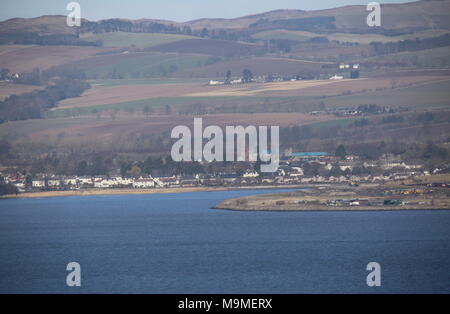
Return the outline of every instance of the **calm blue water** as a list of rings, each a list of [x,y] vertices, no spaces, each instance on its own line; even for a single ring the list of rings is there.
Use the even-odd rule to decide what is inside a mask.
[[[450,293],[450,211],[418,212],[237,212],[209,209],[224,199],[268,191],[229,191],[163,195],[104,196],[6,200],[0,201],[0,293],[269,293]],[[74,261],[80,263],[82,271],[82,288],[70,288],[66,286],[66,264]],[[379,262],[382,268],[382,288],[369,288],[366,284],[366,265],[370,262]]]

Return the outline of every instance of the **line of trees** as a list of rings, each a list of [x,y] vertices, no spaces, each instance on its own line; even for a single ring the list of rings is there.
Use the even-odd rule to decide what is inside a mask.
[[[11,184],[6,183],[3,177],[0,176],[0,195],[7,195],[14,194],[18,194],[18,190],[17,187]]]
[[[395,42],[390,42],[386,43],[376,42],[371,43],[372,48],[373,47],[375,55],[382,55],[409,51],[409,52],[442,47],[450,46],[450,34],[446,34],[441,36],[421,39],[417,38],[414,40],[406,40]]]
[[[19,95],[13,95],[0,102],[0,123],[8,121],[32,119],[42,118],[45,111],[56,106],[58,102],[64,99],[80,96],[86,89],[90,88],[89,84],[80,80],[66,79],[60,79],[53,84],[46,87],[45,89]]]
[[[299,18],[293,19],[273,20],[265,19],[261,19],[254,23],[249,26],[249,28],[263,28],[267,29],[276,28],[281,28],[295,30],[314,31],[335,29],[336,27],[334,23],[337,19],[333,16],[316,16],[318,17]]]
[[[101,46],[103,42],[99,41],[92,41],[80,39],[77,35],[67,34],[40,35],[36,33],[30,32],[22,32],[20,33],[4,33],[0,34],[0,44],[3,45],[9,44],[30,45],[39,45],[50,46],[59,45],[82,46]]]
[[[80,33],[84,33],[91,32],[95,34],[109,32],[122,32],[145,33],[156,33],[179,34],[199,36],[205,31],[194,31],[188,26],[176,26],[172,24],[166,24],[154,22],[135,22],[119,19],[108,19],[97,22],[87,21],[83,22],[78,31]]]
[[[13,73],[11,73],[9,69],[5,68],[0,69],[0,80],[7,80],[17,84],[32,85],[38,86],[45,85],[52,82],[53,78],[65,78],[70,79],[85,80],[86,76],[85,72],[79,70],[73,67],[63,65],[61,66],[56,66],[49,69],[43,71],[37,68],[30,72],[24,72],[17,75]]]

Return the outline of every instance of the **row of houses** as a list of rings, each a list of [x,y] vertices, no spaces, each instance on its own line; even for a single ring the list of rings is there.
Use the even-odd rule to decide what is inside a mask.
[[[250,168],[242,174],[232,173],[162,176],[161,177],[143,176],[137,178],[116,176],[78,176],[68,177],[45,174],[38,175],[31,179],[19,174],[4,176],[6,181],[15,185],[20,191],[33,190],[48,190],[92,188],[99,189],[130,188],[142,189],[172,187],[219,186],[231,186],[265,184],[279,185],[296,184],[332,183],[344,183],[353,184],[361,182],[379,183],[398,180],[408,179],[418,175],[425,175],[430,174],[423,170],[421,165],[408,164],[399,160],[389,157],[383,158],[376,162],[361,161],[358,156],[346,156],[344,160],[326,152],[293,152],[287,149],[280,159],[280,165],[277,172],[262,175]],[[384,173],[379,175],[365,174],[357,175],[352,171],[356,168],[372,168],[381,169]],[[312,167],[320,167],[321,171],[315,172],[317,175],[311,175],[311,171],[306,171]]]
[[[159,178],[148,177],[130,178],[117,176],[113,177],[102,176],[92,177],[69,177],[47,176],[42,176],[31,181],[31,187],[35,189],[47,189],[70,188],[96,188],[100,189],[121,188],[143,188],[166,187],[179,186],[181,181],[177,176],[170,177],[157,177]]]
[[[352,69],[356,70],[360,68],[360,65],[358,64],[348,64],[343,63],[339,64],[338,68],[341,70]]]
[[[178,187],[215,186],[239,186],[263,184],[269,185],[314,184],[342,183],[353,185],[357,182],[374,183],[381,183],[385,182],[412,178],[414,175],[410,173],[399,173],[388,175],[383,175],[375,176],[369,175],[361,176],[353,175],[331,176],[304,176],[302,168],[294,167],[288,172],[281,168],[278,172],[261,176],[255,172],[248,172],[244,175],[239,175],[235,173],[227,173],[215,175],[179,176],[153,178],[153,177],[126,178],[118,177],[68,177],[70,178],[52,176],[44,178],[37,178],[32,180],[30,184],[22,180],[6,180],[10,183],[14,184],[21,192],[31,190],[55,190],[86,189],[90,188],[99,189],[110,189],[127,188],[144,189]]]
[[[313,80],[315,77],[296,75],[287,76],[289,75],[268,74],[270,75],[264,75],[252,77],[249,81],[242,78],[231,79],[227,81],[211,80],[208,83],[209,86],[233,85],[237,85],[251,82],[252,83],[262,83],[285,82],[292,82],[306,80]]]

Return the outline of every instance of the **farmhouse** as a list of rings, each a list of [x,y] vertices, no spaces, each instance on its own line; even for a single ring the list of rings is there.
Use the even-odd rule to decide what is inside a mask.
[[[133,183],[132,184],[133,188],[151,188],[155,187],[155,180],[154,182],[153,178],[144,178],[140,177],[139,179],[135,179]]]
[[[159,177],[154,179],[155,182],[158,187],[179,187],[180,185],[180,180],[175,176],[165,176],[163,177]]]
[[[33,180],[32,183],[32,187],[35,188],[45,188],[46,184],[45,185],[45,180]]]
[[[199,177],[197,174],[196,176],[192,175],[183,175],[185,176],[181,176],[180,180],[181,182],[181,186],[186,187],[194,187],[199,185]]]
[[[335,75],[331,77],[330,80],[341,80],[345,78],[342,76]]]
[[[224,85],[224,82],[217,81],[213,80],[210,80],[209,85],[211,86]]]
[[[243,174],[243,178],[254,178],[259,177],[259,175],[256,171],[248,170]]]
[[[61,186],[61,180],[57,179],[49,179],[47,182],[48,187],[57,187]]]

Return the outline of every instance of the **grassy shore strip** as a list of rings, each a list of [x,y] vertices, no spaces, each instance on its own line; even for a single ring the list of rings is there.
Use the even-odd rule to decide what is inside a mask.
[[[291,185],[289,186],[256,186],[234,187],[190,187],[168,188],[142,189],[96,189],[80,190],[58,191],[32,192],[20,193],[16,195],[6,195],[0,196],[0,199],[34,198],[64,197],[75,196],[84,196],[107,195],[131,195],[154,194],[170,194],[179,193],[202,192],[228,191],[239,190],[257,190],[290,189],[305,188],[305,185]]]
[[[252,207],[238,206],[236,205],[232,206],[222,203],[218,205],[213,207],[213,209],[235,211],[251,211],[255,212],[259,211],[270,212],[331,212],[354,211],[355,212],[361,211],[395,211],[430,210],[435,211],[450,210],[450,208],[432,208],[429,206],[407,206],[409,205],[401,206],[382,206],[361,206],[339,207],[318,206],[306,207]]]
[[[290,192],[286,193],[264,194],[235,198],[226,200],[215,206],[214,209],[232,210],[239,211],[387,211],[410,210],[450,210],[450,199],[444,192],[436,193],[432,195],[408,196],[394,196],[388,197],[374,196],[359,188],[352,191],[343,192],[336,189],[330,188],[324,193],[323,191],[313,190],[307,192],[301,191]],[[364,204],[356,205],[332,206],[324,204],[331,199],[365,199],[373,205]],[[395,205],[382,205],[384,200],[394,198],[401,200],[403,204]]]

